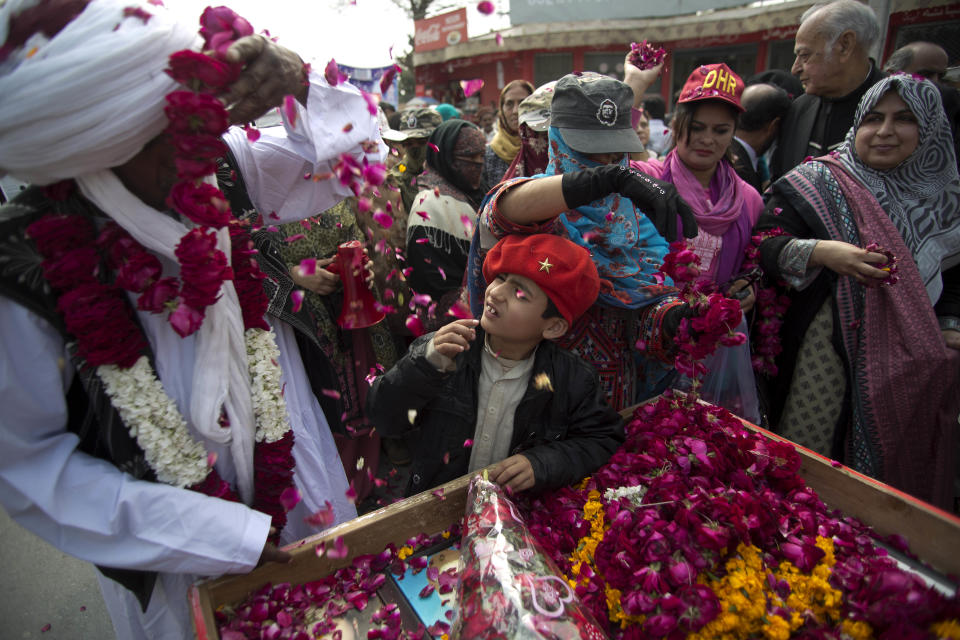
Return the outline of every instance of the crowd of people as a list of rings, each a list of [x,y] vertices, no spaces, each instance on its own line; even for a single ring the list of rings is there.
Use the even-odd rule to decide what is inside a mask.
[[[663,66],[640,69],[624,57],[624,80],[577,70],[538,87],[521,78],[504,83],[498,102],[467,116],[454,106],[401,108],[389,117],[354,86],[304,64],[297,54],[257,34],[241,18],[207,9],[200,34],[153,3],[10,1],[0,6],[0,174],[28,185],[0,208],[0,319],[0,501],[14,520],[64,551],[97,565],[108,611],[121,638],[190,638],[186,589],[197,576],[242,572],[290,557],[278,548],[377,506],[379,475],[393,464],[407,467],[408,496],[482,467],[512,491],[534,491],[571,484],[604,464],[623,440],[622,411],[672,388],[687,389],[691,382],[675,369],[675,338],[698,313],[660,273],[673,243],[684,242],[698,260],[696,286],[737,301],[741,313],[730,327],[749,339],[708,356],[702,396],[815,451],[945,509],[957,509],[960,399],[960,95],[941,81],[949,60],[937,45],[915,42],[894,53],[883,68],[869,56],[880,26],[871,8],[855,0],[813,6],[800,20],[792,76],[773,70],[744,79],[721,61],[692,68],[671,109],[651,89]],[[359,312],[343,292],[359,278],[374,300],[367,323],[344,321]],[[364,248],[365,270],[336,258],[344,243]],[[284,124],[257,129],[246,123],[279,106]]]

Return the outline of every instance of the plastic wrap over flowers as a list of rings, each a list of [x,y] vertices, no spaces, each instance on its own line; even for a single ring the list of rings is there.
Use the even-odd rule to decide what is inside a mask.
[[[513,504],[496,484],[477,476],[470,484],[461,548],[460,579],[458,587],[459,612],[451,631],[451,637],[460,640],[506,638],[515,639],[601,639],[606,637],[552,562],[542,551]]]

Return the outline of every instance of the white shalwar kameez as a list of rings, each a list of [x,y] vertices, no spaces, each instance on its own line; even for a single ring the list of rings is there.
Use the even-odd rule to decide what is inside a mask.
[[[0,299],[0,502],[15,521],[64,552],[99,565],[160,572],[147,612],[142,611],[134,595],[110,579],[100,577],[103,594],[119,639],[180,639],[194,637],[187,601],[187,587],[200,577],[247,572],[256,566],[270,527],[270,517],[243,505],[162,484],[135,480],[111,464],[76,450],[79,438],[67,430],[66,393],[75,374],[59,333],[43,320],[12,300]],[[287,126],[287,135],[264,136],[250,144],[242,132],[231,132],[225,137],[237,159],[252,200],[267,220],[290,221],[319,213],[351,193],[336,180],[306,181],[303,174],[327,172],[341,152],[361,157],[360,141],[380,140],[376,120],[368,114],[360,92],[348,85],[330,87],[320,75],[312,74],[307,109],[300,107],[296,127]],[[355,506],[345,497],[348,485],[329,426],[310,387],[291,327],[272,321],[278,345],[290,423],[294,433],[295,481],[303,499],[289,514],[280,542],[288,543],[318,532],[303,519],[332,502],[337,524],[356,516]],[[187,421],[194,437],[201,437],[189,420],[195,343],[194,335],[182,340],[172,329],[164,315],[136,312],[155,355],[158,376]],[[217,453],[216,469],[231,484],[236,476],[229,446],[204,439],[208,451]],[[165,276],[177,275],[177,263],[160,255]],[[368,159],[381,160],[386,149],[381,143]]]

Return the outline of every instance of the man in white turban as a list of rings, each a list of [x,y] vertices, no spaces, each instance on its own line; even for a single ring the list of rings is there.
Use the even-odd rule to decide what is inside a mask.
[[[165,72],[172,52],[202,48],[196,27],[179,23],[161,6],[129,0],[8,0],[0,6],[0,173],[33,185],[0,210],[0,502],[15,521],[62,550],[99,566],[101,586],[118,638],[192,638],[186,591],[197,576],[247,572],[261,562],[289,558],[270,541],[271,526],[286,519],[276,543],[285,544],[317,532],[308,522],[330,524],[356,517],[337,450],[301,359],[290,320],[288,284],[272,274],[251,294],[240,280],[264,277],[249,261],[248,244],[231,244],[235,225],[207,230],[170,210],[169,189],[177,180],[178,151],[167,132],[166,96],[181,87]],[[235,123],[251,122],[268,108],[284,104],[285,130],[253,141],[235,127],[222,136],[230,151],[217,176],[235,214],[256,226],[301,219],[325,210],[352,192],[338,180],[323,179],[345,153],[360,165],[382,161],[386,151],[364,94],[346,83],[330,84],[289,51],[260,36],[246,35],[235,40],[221,57],[243,70],[223,98]],[[186,236],[202,231],[229,262],[194,330],[176,330],[168,313],[178,298],[152,305],[144,296],[165,283],[187,282]],[[261,288],[269,295],[269,313],[247,317]],[[142,277],[137,264],[158,265],[142,289],[122,284]],[[288,487],[278,516],[279,500],[261,501],[268,488]],[[127,334],[105,332],[119,317],[126,320]],[[262,453],[293,438],[285,455]],[[99,345],[79,332],[80,325],[100,337]]]

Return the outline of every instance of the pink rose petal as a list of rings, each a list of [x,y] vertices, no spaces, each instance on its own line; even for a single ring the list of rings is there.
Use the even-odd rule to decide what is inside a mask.
[[[301,309],[305,293],[300,289],[292,291],[290,295],[292,303],[292,308],[293,312],[297,313]]]
[[[348,548],[344,541],[342,536],[338,536],[334,541],[333,548],[327,549],[327,556],[335,559],[348,557]]]
[[[437,498],[441,500],[445,500],[444,490],[442,487],[431,491],[432,495]],[[447,457],[450,455],[446,453]]]
[[[436,153],[439,153],[439,149],[437,145],[431,142],[427,142],[427,147],[432,150]],[[434,193],[438,196],[439,196],[439,192],[438,190]]]
[[[301,261],[299,265],[299,270],[301,275],[306,276],[310,276],[316,273],[316,258],[308,258]]]
[[[314,513],[304,518],[305,523],[317,528],[325,528],[331,525],[335,522],[335,515],[332,505],[329,501],[325,501],[325,506]]]
[[[419,598],[426,598],[433,594],[435,590],[435,585],[428,583],[419,593]]]
[[[495,37],[495,39],[497,46],[503,46],[504,39],[503,38],[502,34],[498,32]]]
[[[393,217],[388,214],[382,210],[378,210],[374,212],[373,217],[374,221],[384,228],[390,228],[394,221]]]
[[[284,239],[284,242],[288,243],[292,243],[303,239],[306,237],[304,233],[300,233],[289,236]]]
[[[249,142],[255,142],[260,138],[261,132],[257,129],[246,123],[243,128],[246,133]]]
[[[342,396],[339,391],[332,389],[321,389],[321,393],[326,396],[334,399],[338,399]]]
[[[283,102],[283,112],[291,126],[296,126],[297,117],[296,98],[292,95],[285,95]]]
[[[341,81],[341,75],[335,59],[331,58],[325,67],[324,72],[324,76],[327,82],[332,86],[336,86]]]
[[[475,78],[476,79],[462,80],[460,81],[460,85],[466,98],[480,91],[484,85],[483,79]]]
[[[473,446],[473,440],[471,439],[466,439],[463,444],[464,448],[468,448]]]
[[[485,15],[491,15],[495,11],[495,7],[494,3],[489,0],[483,0],[477,4],[477,10],[481,13]]]
[[[405,325],[410,332],[416,337],[423,335],[425,331],[421,321],[416,315],[409,315],[405,322]]]
[[[279,500],[285,511],[291,511],[301,500],[301,495],[296,487],[291,486],[286,488],[280,495]]]

